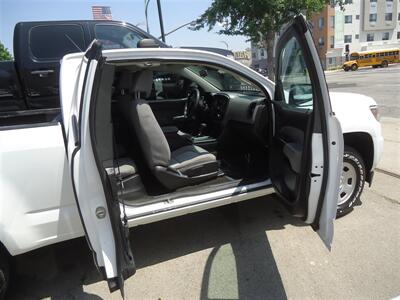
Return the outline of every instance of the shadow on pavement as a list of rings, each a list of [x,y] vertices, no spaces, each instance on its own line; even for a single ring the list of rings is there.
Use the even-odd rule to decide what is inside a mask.
[[[235,292],[238,298],[286,299],[286,293],[267,237],[268,231],[284,229],[287,224],[302,226],[301,222],[287,214],[284,208],[274,196],[269,196],[258,199],[142,226],[131,230],[131,242],[136,264],[139,269],[205,249],[212,249],[204,269],[200,299],[221,299],[218,291],[224,283],[225,270],[226,264],[219,262],[222,252],[229,251],[234,262]],[[101,297],[84,292],[82,287],[102,280],[93,264],[93,260],[85,240],[81,238],[46,247],[17,257],[15,261],[13,282],[8,295],[10,299],[34,299],[48,297],[55,299],[65,298],[72,299],[96,299]],[[128,282],[125,288],[130,288]]]

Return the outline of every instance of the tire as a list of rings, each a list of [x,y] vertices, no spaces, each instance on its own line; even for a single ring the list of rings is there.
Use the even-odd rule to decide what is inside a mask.
[[[8,255],[2,251],[1,246],[0,249],[0,300],[5,299],[5,295],[8,287],[9,285],[10,276],[9,259]]]
[[[358,69],[358,65],[357,64],[353,64],[351,67],[352,72],[353,71],[356,71]]]
[[[343,168],[341,178],[340,188],[338,198],[337,214],[337,218],[341,217],[351,212],[354,206],[359,200],[364,187],[365,181],[365,177],[366,173],[365,166],[362,156],[355,149],[345,145],[344,151],[343,164]]]
[[[382,61],[381,66],[383,68],[388,67],[388,62],[386,61]]]
[[[351,69],[349,67],[345,67],[344,70],[346,72],[347,72]]]
[[[374,65],[371,67],[375,68],[378,68],[378,65]]]

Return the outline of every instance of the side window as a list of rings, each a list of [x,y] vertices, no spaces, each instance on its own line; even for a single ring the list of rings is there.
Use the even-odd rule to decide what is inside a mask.
[[[282,100],[286,103],[295,107],[302,108],[312,109],[313,105],[313,92],[309,74],[300,45],[294,36],[287,41],[280,54],[279,60],[278,81],[279,79],[278,87],[283,98]]]
[[[145,37],[138,33],[131,30],[131,29],[124,27],[115,25],[97,24],[95,27],[95,37],[100,40],[103,44],[103,49],[110,49],[133,48],[137,48],[137,43],[141,40],[145,38]]]
[[[154,72],[153,78],[153,87],[152,92],[148,100],[158,100],[179,99],[186,98],[189,88],[193,82],[177,74],[169,72]]]
[[[31,28],[29,34],[29,43],[30,51],[34,58],[41,61],[55,61],[60,59],[65,55],[69,53],[85,51],[84,33],[82,27],[79,25],[41,25]]]

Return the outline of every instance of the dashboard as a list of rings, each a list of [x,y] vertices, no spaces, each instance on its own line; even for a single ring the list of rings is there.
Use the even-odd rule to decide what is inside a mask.
[[[233,92],[219,92],[217,93],[207,93],[201,96],[199,107],[202,115],[211,121],[218,122],[225,124],[230,121],[235,121],[243,123],[254,123],[254,113],[258,105],[262,105],[265,101],[265,97],[248,95],[244,95],[243,93]]]
[[[258,95],[248,95],[238,92],[219,92],[215,93],[202,93],[199,102],[197,117],[197,121],[207,125],[207,135],[218,138],[221,143],[226,136],[233,136],[243,140],[257,140],[263,142],[262,136],[265,136],[266,125],[268,124],[268,115],[265,103],[265,97]]]

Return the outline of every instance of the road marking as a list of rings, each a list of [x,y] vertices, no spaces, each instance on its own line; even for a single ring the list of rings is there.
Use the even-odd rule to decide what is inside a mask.
[[[378,172],[385,174],[389,176],[394,177],[398,179],[400,179],[400,175],[389,171],[378,168],[374,169]]]

